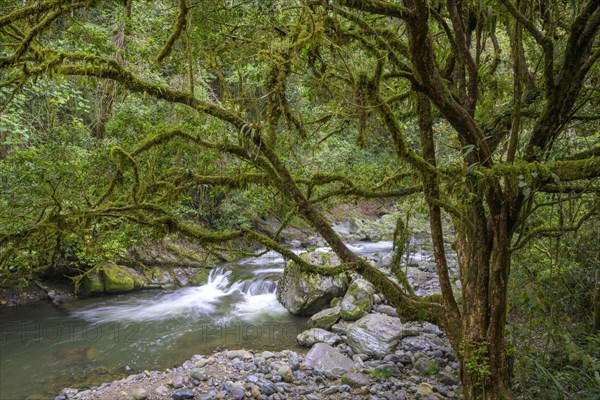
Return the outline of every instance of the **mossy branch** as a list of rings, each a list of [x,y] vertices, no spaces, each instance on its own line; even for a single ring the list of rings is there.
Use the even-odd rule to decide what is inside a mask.
[[[13,11],[5,15],[0,16],[0,28],[22,19],[49,11],[54,10],[58,7],[64,7],[67,9],[84,6],[91,6],[99,2],[96,0],[80,1],[76,2],[72,0],[68,1],[62,0],[50,0],[52,1],[47,1],[37,4],[17,8]]]
[[[161,51],[157,57],[157,63],[160,64],[169,56],[172,51],[173,45],[177,41],[186,25],[187,20],[187,16],[189,12],[190,8],[186,4],[186,0],[179,0],[179,12],[171,33],[167,41]]]

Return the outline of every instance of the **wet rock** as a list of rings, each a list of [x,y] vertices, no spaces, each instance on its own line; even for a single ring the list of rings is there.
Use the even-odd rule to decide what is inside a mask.
[[[372,284],[363,279],[357,279],[351,283],[342,301],[340,315],[344,320],[354,321],[359,319],[368,314],[373,305],[373,297],[375,290]]]
[[[305,365],[311,367],[320,372],[330,371],[330,372],[337,368],[344,371],[350,371],[354,366],[353,361],[349,358],[342,354],[336,349],[325,343],[316,343],[311,349],[305,357]]]
[[[318,328],[313,328],[299,334],[296,339],[298,343],[302,346],[307,347],[312,347],[314,344],[322,342],[322,343],[326,343],[332,346],[342,341],[341,337],[334,333]]]
[[[347,286],[347,279],[345,275],[329,276],[322,276],[318,274],[304,272],[292,261],[285,270],[277,288],[277,297],[281,304],[291,313],[295,315],[312,315],[327,307],[332,299],[343,295]],[[320,264],[327,264],[325,261]]]
[[[355,353],[362,353],[373,356],[382,357],[394,351],[402,336],[402,325],[400,319],[380,314],[369,314],[356,322],[348,329],[347,336],[348,344]]]
[[[172,394],[172,398],[173,400],[177,400],[194,399],[195,397],[194,392],[190,389],[181,389]]]
[[[339,319],[341,310],[339,306],[331,308],[329,308],[321,311],[311,317],[308,321],[308,326],[314,328],[330,329]]]
[[[366,386],[369,384],[369,379],[365,375],[358,373],[349,372],[342,375],[341,379],[342,383],[354,388]]]

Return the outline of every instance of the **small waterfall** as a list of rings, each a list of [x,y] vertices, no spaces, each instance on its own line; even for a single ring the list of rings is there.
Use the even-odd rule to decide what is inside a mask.
[[[125,321],[137,322],[150,321],[183,317],[189,318],[200,315],[209,315],[214,313],[221,299],[234,293],[237,288],[229,286],[231,272],[222,268],[215,268],[210,272],[207,284],[197,287],[185,287],[166,294],[160,293],[154,299],[139,299],[135,298],[125,300],[117,298],[107,299],[108,305],[87,307],[73,312],[72,315],[89,321],[101,323]]]

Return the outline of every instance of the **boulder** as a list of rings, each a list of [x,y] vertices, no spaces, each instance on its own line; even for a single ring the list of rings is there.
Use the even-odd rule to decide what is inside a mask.
[[[114,293],[127,292],[132,290],[136,287],[136,283],[128,268],[112,264],[107,264],[102,269],[105,285],[105,289],[107,293]]]
[[[340,314],[343,319],[353,321],[360,319],[369,313],[373,305],[373,297],[375,290],[372,284],[363,279],[357,279],[350,285],[342,301]]]
[[[330,329],[339,319],[341,310],[339,306],[331,308],[329,308],[321,311],[311,317],[308,321],[308,326],[314,328]]]
[[[104,293],[105,288],[104,287],[104,281],[103,274],[96,270],[90,272],[86,274],[82,281],[83,282],[83,286],[82,290],[84,294],[91,295],[96,294],[100,294]]]
[[[330,345],[334,345],[342,341],[341,337],[334,333],[318,328],[313,328],[299,334],[296,339],[299,344],[304,347],[310,347],[317,343],[325,343]]]
[[[401,319],[380,314],[369,314],[354,323],[347,331],[347,338],[348,344],[355,353],[360,354],[366,354],[377,357],[382,357],[394,351],[403,335],[402,330]]]
[[[354,366],[353,361],[349,358],[342,354],[336,349],[325,343],[316,343],[311,349],[305,357],[305,365],[323,373],[332,371],[337,368],[349,372]]]
[[[347,285],[347,279],[345,275],[327,276],[323,276],[315,273],[303,272],[297,264],[292,262],[288,266],[285,270],[277,288],[277,297],[279,301],[291,314],[298,315],[312,315],[327,307],[333,298],[341,296],[346,291]]]

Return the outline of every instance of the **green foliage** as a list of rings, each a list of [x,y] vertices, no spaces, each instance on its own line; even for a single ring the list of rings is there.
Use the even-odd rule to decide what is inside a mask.
[[[600,268],[597,219],[591,219],[575,234],[566,232],[560,236],[537,237],[516,254],[511,299],[511,315],[514,322],[508,327],[512,342],[516,345],[515,361],[515,388],[521,398],[576,399],[591,399],[597,397],[600,383],[600,359],[598,355],[598,334],[592,329],[592,302],[595,279],[594,271]],[[558,209],[563,216],[568,216],[570,211],[567,203]],[[546,220],[556,220],[548,214],[542,214]]]
[[[392,373],[390,370],[382,369],[369,369],[368,372],[369,376],[373,378],[382,381],[380,380],[385,380],[389,379],[392,375]]]

